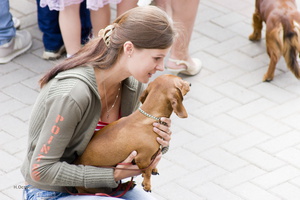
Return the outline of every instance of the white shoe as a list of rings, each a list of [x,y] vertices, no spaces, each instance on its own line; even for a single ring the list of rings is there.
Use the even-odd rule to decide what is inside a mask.
[[[17,29],[19,29],[21,24],[19,19],[15,17],[12,17],[13,23],[14,23],[14,27]]]
[[[202,67],[202,63],[200,59],[196,58],[192,58],[193,61],[195,65],[191,65],[189,62],[182,60],[178,60],[169,58],[169,61],[177,63],[175,64],[178,65],[184,65],[187,67],[185,68],[174,68],[166,67],[166,68],[170,73],[174,75],[178,75],[180,73],[191,76],[199,73]]]
[[[32,43],[32,38],[29,32],[25,30],[21,30],[23,31],[16,31],[16,35],[15,37],[11,39],[11,41],[7,43],[0,46],[0,64],[8,63],[9,62],[13,59],[26,51],[31,47]]]

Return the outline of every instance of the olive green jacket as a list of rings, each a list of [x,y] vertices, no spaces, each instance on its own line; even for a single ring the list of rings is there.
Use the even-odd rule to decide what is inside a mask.
[[[65,186],[82,186],[89,188],[104,187],[113,188],[118,186],[113,177],[113,169],[101,168],[90,166],[76,165],[72,164],[78,155],[82,154],[91,138],[100,117],[101,109],[101,101],[98,93],[94,71],[92,67],[85,66],[61,72],[42,88],[32,111],[29,127],[28,146],[26,157],[22,166],[21,171],[27,183],[35,187],[45,190],[65,192]],[[130,77],[122,82],[121,116],[127,116],[139,107],[139,97],[144,88],[143,84],[139,82],[132,77]]]

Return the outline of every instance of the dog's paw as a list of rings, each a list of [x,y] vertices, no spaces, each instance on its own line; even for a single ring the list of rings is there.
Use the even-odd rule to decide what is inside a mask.
[[[261,34],[259,33],[253,33],[249,36],[249,40],[254,41],[259,41],[261,38]]]
[[[151,186],[150,185],[146,186],[142,183],[143,189],[147,192],[151,192]]]
[[[153,172],[150,174],[155,175],[159,175],[159,173],[157,172]]]
[[[159,175],[159,173],[157,169],[156,168],[152,170],[151,174],[154,175]]]
[[[271,82],[273,80],[273,76],[271,77],[269,77],[266,73],[263,78],[263,82]]]

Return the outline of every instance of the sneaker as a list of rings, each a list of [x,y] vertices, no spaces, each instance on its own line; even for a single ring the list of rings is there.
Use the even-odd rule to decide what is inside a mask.
[[[14,23],[14,27],[17,29],[19,29],[21,24],[19,19],[15,17],[12,17],[13,23]]]
[[[56,51],[45,50],[42,56],[43,59],[48,60],[52,60],[59,59],[66,51],[64,44],[63,46],[59,47],[61,48]]]
[[[31,36],[29,32],[25,30],[21,30],[23,31],[16,31],[16,35],[15,37],[11,39],[11,41],[7,43],[0,46],[0,64],[8,63],[9,62],[13,59],[26,51],[30,48],[32,44],[32,40]]]

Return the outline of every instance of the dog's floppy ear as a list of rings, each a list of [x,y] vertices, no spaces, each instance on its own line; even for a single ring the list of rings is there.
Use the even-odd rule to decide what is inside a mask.
[[[173,109],[176,115],[181,118],[187,118],[188,116],[187,112],[185,108],[182,103],[183,99],[183,96],[180,89],[177,87],[176,86],[176,90],[175,95],[174,93],[170,99],[170,102]]]

